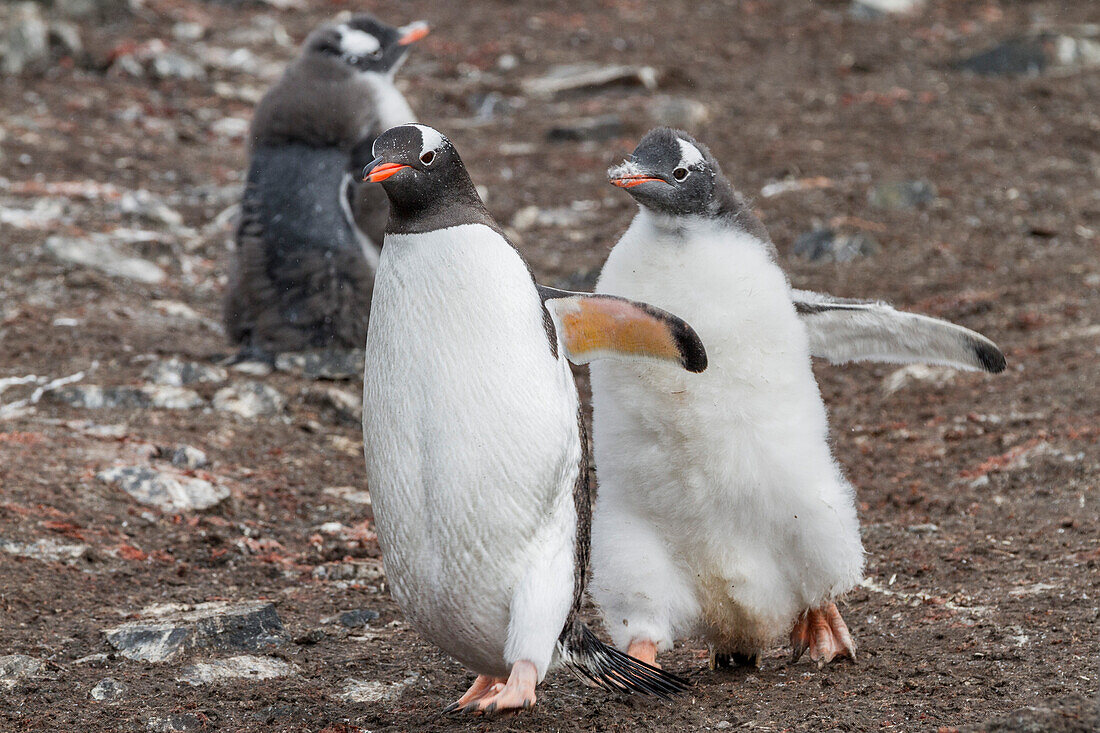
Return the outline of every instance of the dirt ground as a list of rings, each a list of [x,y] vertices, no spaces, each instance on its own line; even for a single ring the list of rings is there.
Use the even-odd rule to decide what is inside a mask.
[[[586,283],[634,212],[628,196],[606,185],[605,173],[657,119],[667,98],[701,101],[707,118],[688,121],[740,188],[753,197],[795,285],[853,297],[878,297],[979,330],[1002,345],[1010,366],[1001,376],[936,373],[886,394],[890,366],[817,366],[838,456],[858,491],[868,578],[841,606],[860,648],[858,661],[819,669],[776,643],[756,671],[708,671],[701,641],[685,640],[661,662],[693,683],[690,694],[670,704],[591,691],[560,671],[547,678],[534,711],[496,721],[439,718],[436,713],[465,689],[471,677],[406,626],[382,579],[333,569],[367,567],[379,554],[367,506],[344,500],[326,487],[366,488],[358,427],[315,398],[318,388],[361,393],[355,379],[326,385],[280,371],[261,379],[287,398],[283,411],[249,420],[208,407],[217,389],[253,378],[230,371],[227,383],[194,385],[207,408],[86,409],[45,398],[0,418],[0,538],[23,546],[42,540],[87,547],[78,559],[49,561],[0,552],[0,652],[43,659],[43,669],[0,690],[0,731],[146,731],[180,729],[242,731],[600,730],[1096,730],[1100,658],[1100,367],[1100,73],[1095,68],[1021,77],[976,77],[953,70],[949,62],[1031,29],[1100,22],[1095,2],[932,0],[914,17],[853,18],[846,2],[642,0],[316,3],[283,11],[258,3],[148,0],[138,15],[82,28],[91,65],[103,67],[122,44],[160,38],[174,51],[192,51],[171,32],[180,21],[204,26],[207,46],[249,49],[258,63],[248,71],[223,64],[198,80],[154,79],[64,63],[42,75],[0,77],[0,202],[10,208],[57,202],[58,223],[0,222],[0,377],[85,375],[79,384],[140,385],[150,361],[172,357],[213,365],[230,352],[218,328],[230,228],[214,222],[238,194],[246,161],[243,141],[222,118],[249,118],[253,98],[295,51],[270,39],[273,18],[296,44],[319,21],[353,6],[397,22],[428,18],[435,31],[416,48],[399,77],[420,119],[448,133],[543,283]],[[177,679],[201,655],[164,663],[135,662],[115,653],[102,633],[153,603],[271,599],[286,629],[286,641],[270,654],[297,666],[294,676],[193,686]],[[203,449],[212,465],[192,472],[230,489],[231,498],[204,512],[160,512],[95,478],[97,472],[125,462],[167,465],[145,457],[151,445]],[[46,250],[47,237],[105,232],[118,242],[133,228],[152,232],[119,245],[168,272],[160,284],[145,284],[60,261]],[[646,64],[658,70],[658,88],[616,87],[546,99],[523,95],[521,84],[559,63]],[[796,236],[839,217],[839,227],[873,235],[881,251],[846,264],[811,263],[791,255]],[[937,197],[917,208],[878,209],[867,201],[873,186],[910,179],[933,183]],[[548,141],[548,129],[574,118],[616,114],[623,129],[604,142]],[[119,212],[119,192],[147,189],[183,216],[181,225]],[[365,629],[347,629],[323,619],[356,608],[380,613]],[[92,700],[89,691],[106,676],[128,688],[118,701]],[[764,197],[767,183],[819,177],[821,185]],[[350,679],[372,683],[372,702],[346,695]],[[25,384],[0,395],[0,405],[33,396]],[[529,206],[569,216],[530,219]],[[497,111],[479,119],[486,97]]]

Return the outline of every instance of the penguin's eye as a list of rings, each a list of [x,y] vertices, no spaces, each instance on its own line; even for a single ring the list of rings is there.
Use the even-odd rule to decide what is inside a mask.
[[[682,167],[677,167],[673,172],[673,177],[678,181],[683,181],[688,176],[689,172],[686,168]]]
[[[431,165],[434,160],[435,155],[434,151],[429,150],[423,153],[420,157],[420,161],[425,165]]]

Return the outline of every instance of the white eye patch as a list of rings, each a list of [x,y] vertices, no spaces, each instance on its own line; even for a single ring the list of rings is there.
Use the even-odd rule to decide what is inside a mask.
[[[377,38],[369,33],[352,28],[343,24],[339,28],[341,35],[341,48],[348,54],[359,56],[366,56],[376,52],[382,47]]]
[[[409,125],[414,127],[420,131],[422,139],[422,146],[420,152],[420,156],[429,151],[438,151],[444,141],[443,135],[433,128],[417,124]]]
[[[681,158],[677,167],[689,168],[695,164],[702,163],[705,159],[700,150],[692,144],[680,138],[676,138],[681,150]]]

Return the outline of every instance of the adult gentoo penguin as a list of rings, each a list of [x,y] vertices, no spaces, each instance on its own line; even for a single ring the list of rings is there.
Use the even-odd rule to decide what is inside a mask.
[[[364,342],[373,283],[388,207],[385,197],[373,190],[360,196],[356,174],[369,157],[370,146],[377,134],[388,127],[415,119],[391,78],[406,56],[410,44],[427,33],[427,25],[420,22],[396,29],[366,15],[356,15],[345,23],[322,25],[307,38],[301,53],[259,103],[252,122],[250,162],[225,305],[224,320],[228,336],[241,350],[240,358],[271,359],[275,353],[318,347],[360,348]]]
[[[617,646],[650,663],[678,637],[699,634],[709,642],[712,666],[754,661],[762,647],[789,632],[796,660],[806,649],[819,666],[839,655],[854,657],[856,647],[833,601],[861,581],[863,556],[853,490],[830,451],[825,409],[811,367],[811,355],[839,362],[864,359],[937,362],[968,369],[1004,370],[1004,357],[993,343],[975,332],[939,320],[898,312],[884,304],[844,300],[791,288],[764,227],[725,178],[710,151],[685,133],[661,128],[647,133],[627,161],[609,171],[611,182],[632,194],[640,210],[609,256],[597,284],[599,291],[650,302],[688,319],[706,344],[710,366],[704,374],[687,374],[655,364],[603,362],[592,366],[594,452],[600,488],[594,509],[592,591]]]
[[[558,661],[606,688],[666,695],[681,689],[682,682],[601,643],[578,618],[588,561],[589,485],[576,388],[566,359],[580,364],[603,357],[668,362],[676,370],[702,371],[707,361],[701,342],[686,323],[656,308],[615,297],[568,292],[537,286],[526,264],[485,209],[453,145],[435,129],[404,124],[379,136],[366,178],[382,184],[392,204],[367,336],[364,387],[364,447],[377,531],[392,593],[406,616],[422,635],[479,675],[469,690],[447,710],[494,711],[528,707],[535,702],[535,686]]]

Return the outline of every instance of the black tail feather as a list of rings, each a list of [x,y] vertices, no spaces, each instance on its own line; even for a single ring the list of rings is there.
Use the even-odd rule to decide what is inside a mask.
[[[642,662],[605,644],[596,637],[586,625],[578,620],[559,639],[562,662],[575,674],[608,691],[628,694],[641,693],[667,699],[688,689],[689,683],[680,677]]]

